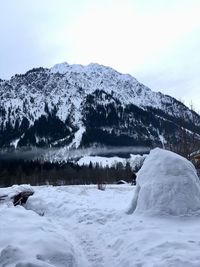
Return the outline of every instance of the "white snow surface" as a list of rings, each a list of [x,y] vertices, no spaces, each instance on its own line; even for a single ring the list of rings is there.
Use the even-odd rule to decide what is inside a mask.
[[[150,155],[146,158],[142,167],[137,175],[137,194],[134,198],[132,205],[132,209],[137,213],[142,213],[154,215],[181,215],[200,214],[200,182],[193,164],[186,159],[172,152],[158,148],[150,151]]]
[[[84,156],[78,160],[77,164],[81,166],[85,165],[88,166],[91,162],[94,166],[97,164],[99,164],[99,166],[106,167],[116,167],[117,164],[120,163],[125,167],[127,163],[130,163],[130,166],[133,170],[142,166],[143,162],[147,155],[146,154],[142,155],[137,154],[137,155],[132,154],[131,153],[129,158],[124,158],[116,156],[111,157],[95,156],[88,156],[90,155]]]
[[[116,166],[118,163],[122,163],[123,166],[125,166],[127,161],[125,158],[121,158],[116,156],[112,157],[108,158],[110,157],[94,156],[85,156],[78,160],[77,164],[80,166],[86,165],[87,166],[91,163],[95,166],[97,164],[99,164],[99,166],[105,167],[109,166],[108,167]]]
[[[80,145],[82,138],[83,133],[85,132],[85,128],[84,126],[80,126],[79,130],[76,132],[73,140],[68,146],[67,149],[74,148],[76,148],[77,149]]]
[[[59,266],[106,267],[185,267],[200,267],[199,243],[200,235],[200,218],[196,216],[178,216],[152,217],[134,213],[130,215],[126,213],[127,205],[130,201],[135,190],[135,186],[125,185],[107,185],[105,192],[97,190],[96,186],[86,186],[68,186],[54,187],[50,186],[32,187],[35,193],[28,200],[26,207],[15,207],[9,202],[0,204],[0,266],[9,267],[55,267]],[[13,190],[21,191],[19,186],[0,189],[0,195],[5,194],[13,195]]]
[[[21,206],[14,207],[12,203],[8,201],[0,206],[0,267],[63,267],[70,266],[68,267],[88,266],[87,262],[83,254],[79,250],[78,246],[74,241],[72,236],[67,227],[58,225],[52,223],[50,218],[39,216],[35,211],[27,210]],[[30,190],[30,187],[24,186],[15,186],[9,189],[2,191],[10,196],[10,197],[18,192],[26,190]]]

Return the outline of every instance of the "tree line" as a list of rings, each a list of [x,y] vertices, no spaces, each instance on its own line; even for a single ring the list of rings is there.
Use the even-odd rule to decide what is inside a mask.
[[[56,163],[35,161],[15,160],[10,160],[0,160],[0,187],[4,187],[11,186],[14,184],[48,185],[46,184],[55,185],[70,185],[87,184],[110,183],[114,183],[119,180],[124,180],[128,182],[132,182],[132,172],[129,162],[124,167],[122,163],[118,163],[112,167],[103,167],[98,164],[93,165],[91,161],[89,166],[80,166],[75,163],[71,162]]]

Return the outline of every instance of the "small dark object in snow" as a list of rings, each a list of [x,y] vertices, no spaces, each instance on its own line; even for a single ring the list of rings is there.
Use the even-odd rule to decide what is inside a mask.
[[[0,201],[6,200],[4,199],[7,197],[9,196],[7,195],[1,195],[0,197]]]
[[[131,177],[132,182],[131,185],[136,185],[136,179],[137,177],[135,173],[133,172],[132,176]]]
[[[30,196],[34,194],[34,192],[32,191],[25,191],[21,192],[16,195],[12,197],[14,206],[18,205],[22,205],[26,203],[26,202],[29,197]]]
[[[127,184],[127,182],[123,180],[119,180],[115,183],[118,184]]]
[[[99,190],[103,190],[103,192],[106,188],[106,184],[104,183],[100,184],[97,184],[98,191]]]

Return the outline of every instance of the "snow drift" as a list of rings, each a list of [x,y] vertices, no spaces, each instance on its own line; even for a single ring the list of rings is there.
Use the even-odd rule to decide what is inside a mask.
[[[88,266],[87,262],[77,247],[75,242],[68,229],[67,229],[57,224],[54,225],[49,219],[39,215],[31,210],[27,210],[21,206],[14,207],[11,201],[1,203],[0,208],[0,266],[11,267],[69,267]],[[19,187],[15,186],[8,189],[8,195],[12,194]]]
[[[142,168],[138,173],[137,180],[137,186],[133,200],[129,211],[130,213],[134,212],[152,215],[188,215],[200,213],[200,183],[194,167],[188,160],[172,152],[156,148],[150,152],[149,156],[146,159]]]

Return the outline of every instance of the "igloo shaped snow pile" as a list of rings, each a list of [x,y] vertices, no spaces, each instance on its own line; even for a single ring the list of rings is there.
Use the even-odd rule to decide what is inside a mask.
[[[137,185],[134,198],[131,205],[130,212],[140,213],[154,215],[186,215],[200,213],[200,182],[195,169],[191,162],[181,156],[169,151],[157,148],[150,152],[138,174],[137,179]]]

